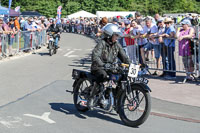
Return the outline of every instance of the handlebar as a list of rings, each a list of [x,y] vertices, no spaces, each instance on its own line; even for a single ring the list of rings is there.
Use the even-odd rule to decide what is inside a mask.
[[[122,63],[121,66],[124,67],[128,68],[129,66],[129,64],[126,64]]]

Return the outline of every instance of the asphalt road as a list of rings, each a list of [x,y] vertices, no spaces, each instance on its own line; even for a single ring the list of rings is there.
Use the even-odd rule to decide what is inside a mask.
[[[31,54],[20,58],[0,63],[0,73],[1,77],[0,82],[0,132],[3,133],[60,133],[66,132],[71,133],[88,133],[92,132],[96,133],[109,132],[114,132],[119,133],[123,132],[152,133],[199,133],[200,129],[200,124],[198,120],[200,120],[200,108],[192,106],[174,103],[152,98],[152,113],[146,122],[138,128],[131,128],[126,126],[121,122],[119,117],[116,113],[110,114],[106,114],[100,111],[89,111],[85,113],[79,113],[74,107],[71,94],[65,92],[66,89],[71,90],[73,81],[71,77],[72,68],[88,70],[90,65],[89,57],[91,50],[95,45],[94,40],[80,35],[63,33],[60,43],[61,47],[57,54],[50,57],[46,48],[41,50],[35,54]]]

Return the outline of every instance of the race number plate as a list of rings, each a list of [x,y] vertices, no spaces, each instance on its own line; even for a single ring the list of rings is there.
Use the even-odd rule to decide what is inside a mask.
[[[139,83],[148,84],[149,80],[148,82],[148,79],[141,77],[137,78],[134,78],[133,81],[135,83]]]
[[[132,78],[136,78],[138,75],[139,68],[140,66],[139,65],[131,64],[130,65],[128,75],[128,76]]]

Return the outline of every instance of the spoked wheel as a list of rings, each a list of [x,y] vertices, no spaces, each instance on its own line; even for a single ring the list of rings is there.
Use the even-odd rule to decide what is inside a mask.
[[[51,57],[53,54],[53,42],[49,42],[49,53]]]
[[[91,81],[88,79],[79,79],[74,89],[74,95],[73,100],[74,98],[74,104],[77,110],[81,111],[83,112],[88,111],[87,104],[87,100],[90,94],[91,88]]]
[[[58,48],[54,47],[54,54],[58,53],[57,52],[57,49]]]
[[[148,117],[150,113],[151,107],[151,100],[149,92],[147,92],[142,88],[139,86],[135,86],[133,87],[132,88],[132,92],[131,92],[128,94],[125,93],[127,92],[122,93],[121,97],[120,97],[118,105],[119,109],[119,115],[121,119],[127,126],[136,127],[144,123]]]

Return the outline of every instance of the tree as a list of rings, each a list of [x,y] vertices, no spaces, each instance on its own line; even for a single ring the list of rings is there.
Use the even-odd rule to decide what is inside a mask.
[[[71,1],[73,2],[69,1],[66,6],[66,9],[65,9],[68,15],[78,11],[81,9],[81,4],[77,2],[75,2]]]
[[[58,6],[62,5],[62,16],[76,12],[80,10],[85,10],[92,13],[96,13],[96,11],[138,11],[146,15],[152,15],[156,13],[176,13],[193,12],[200,13],[200,3],[195,0],[12,0],[12,8],[16,8],[14,7],[19,6],[21,7],[21,11],[26,11],[28,10],[33,11],[37,11],[46,16],[51,17],[55,17],[57,13],[57,10],[56,12]],[[2,4],[2,6],[8,7],[8,1],[10,0],[3,0],[1,4]]]

